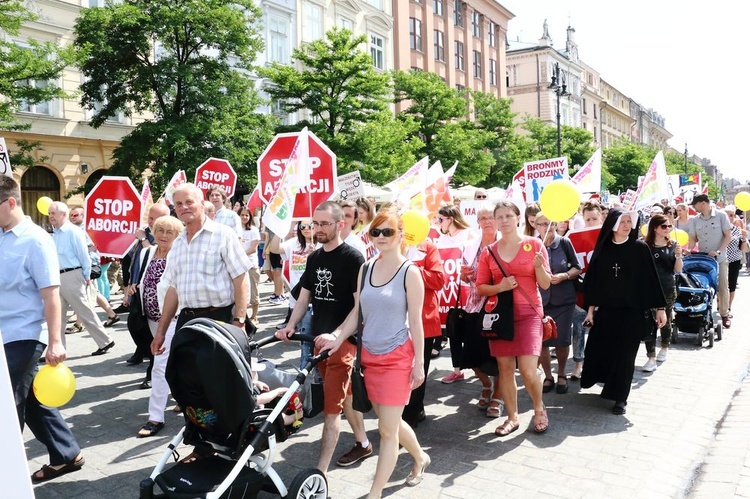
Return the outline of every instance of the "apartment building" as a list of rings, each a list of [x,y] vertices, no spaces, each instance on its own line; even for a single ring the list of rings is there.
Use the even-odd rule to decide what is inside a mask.
[[[458,90],[470,89],[491,93],[499,97],[507,97],[507,87],[502,72],[505,65],[505,55],[508,21],[514,17],[512,13],[493,0],[393,0],[394,36],[394,68],[401,70],[417,69],[438,74],[449,86]]]
[[[578,58],[578,50],[572,37],[574,30],[568,27],[568,38],[565,52],[560,52],[554,48],[545,22],[542,35],[536,44],[527,44],[520,42],[511,42],[507,55],[508,97],[514,99],[511,107],[514,112],[518,113],[517,120],[522,121],[526,115],[538,118],[551,125],[557,125],[557,106],[559,93],[560,124],[579,128],[583,127],[582,108],[585,97],[588,112],[591,98],[587,93],[584,98],[584,87],[582,83],[584,68]]]

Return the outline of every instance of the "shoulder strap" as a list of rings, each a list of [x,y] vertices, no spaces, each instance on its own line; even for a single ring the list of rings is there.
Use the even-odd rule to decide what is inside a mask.
[[[544,319],[544,314],[537,310],[530,298],[520,285],[516,288],[528,303],[534,307],[536,311],[540,316],[540,318]],[[500,263],[499,259],[495,255],[493,250],[493,246],[488,247],[488,250],[506,278],[508,275]]]
[[[362,275],[360,281],[358,308],[358,315],[357,330],[355,334],[357,349],[357,355],[355,360],[355,364],[358,369],[361,369],[362,327],[363,317],[361,305],[361,294],[365,284],[367,274],[371,265],[369,260],[362,265]]]
[[[143,251],[143,255],[140,264],[140,270],[138,276],[138,280],[139,284],[143,282],[144,274],[146,270],[146,265],[149,259],[149,256],[152,251],[155,251],[155,246],[150,246],[152,247],[147,248]]]

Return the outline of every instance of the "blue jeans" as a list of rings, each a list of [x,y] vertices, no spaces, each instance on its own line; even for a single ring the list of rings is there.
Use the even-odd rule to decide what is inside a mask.
[[[585,337],[585,332],[582,324],[586,317],[587,313],[585,310],[576,305],[573,316],[572,342],[573,350],[573,358],[574,362],[582,362],[584,359]]]
[[[48,451],[51,465],[55,466],[67,463],[75,459],[79,455],[81,450],[68,426],[57,409],[45,406],[39,403],[34,394],[32,387],[33,380],[38,368],[37,362],[45,348],[44,344],[34,340],[22,340],[8,343],[4,345],[5,353],[21,431],[27,425],[38,441],[44,445]]]

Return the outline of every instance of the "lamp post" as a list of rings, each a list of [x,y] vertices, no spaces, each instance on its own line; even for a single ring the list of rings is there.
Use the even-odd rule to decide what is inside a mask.
[[[559,63],[555,63],[551,80],[551,82],[548,88],[552,89],[556,95],[556,114],[557,136],[557,151],[558,157],[562,156],[561,147],[561,118],[560,101],[561,97],[570,95],[567,91],[567,86],[564,80],[564,77],[561,77]]]
[[[687,143],[685,143],[684,160],[684,173],[687,174],[688,172],[688,152]]]

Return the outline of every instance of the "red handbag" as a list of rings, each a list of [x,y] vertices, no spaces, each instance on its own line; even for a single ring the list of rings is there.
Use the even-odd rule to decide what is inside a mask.
[[[543,334],[542,338],[543,342],[548,340],[557,338],[557,326],[554,320],[551,316],[546,316],[542,318],[543,328]]]

